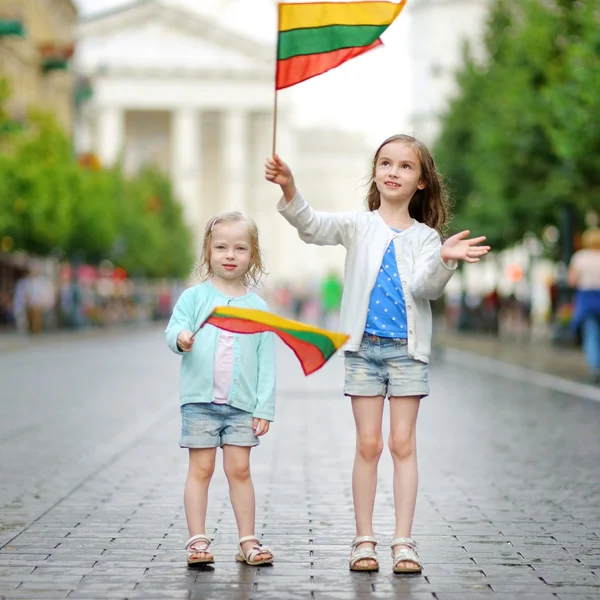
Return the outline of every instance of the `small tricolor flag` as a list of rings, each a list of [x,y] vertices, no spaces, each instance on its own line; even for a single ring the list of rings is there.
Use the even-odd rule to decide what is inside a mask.
[[[277,90],[289,87],[326,72],[382,44],[380,36],[401,12],[407,0],[402,0],[398,3],[386,1],[284,3],[279,3],[276,85]]]
[[[221,329],[236,333],[247,334],[266,332],[272,332],[279,336],[296,354],[305,375],[309,375],[322,367],[349,338],[346,334],[334,332],[300,323],[292,320],[283,318],[269,312],[253,309],[225,306],[215,307],[200,327],[209,324]]]

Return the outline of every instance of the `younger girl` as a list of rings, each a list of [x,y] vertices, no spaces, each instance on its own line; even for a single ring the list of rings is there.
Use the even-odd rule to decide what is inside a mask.
[[[247,289],[250,284],[256,284],[264,272],[256,224],[239,212],[228,212],[213,218],[206,227],[199,273],[202,283],[186,290],[177,302],[165,333],[167,343],[173,352],[182,355],[180,390],[182,425],[180,446],[189,449],[189,466],[184,495],[185,509],[190,538],[186,544],[188,565],[214,563],[214,558],[209,549],[210,542],[205,525],[209,484],[215,467],[216,447],[223,447],[223,463],[240,538],[236,560],[252,565],[273,563],[273,553],[261,544],[255,534],[255,496],[250,471],[250,448],[259,444],[258,437],[267,433],[274,416],[275,400],[275,354],[273,333],[235,335],[210,325],[197,329],[216,306],[227,305],[257,309],[268,310],[266,303],[258,296]]]
[[[352,479],[356,529],[349,566],[352,571],[375,571],[379,569],[372,524],[377,478],[377,466],[382,450],[382,416],[385,396],[390,400],[390,431],[389,446],[394,464],[395,534],[391,543],[394,573],[421,572],[422,568],[411,533],[416,501],[418,481],[415,428],[420,399],[428,394],[428,365],[431,348],[432,319],[429,301],[439,297],[457,265],[456,259],[475,262],[489,251],[489,246],[478,246],[485,238],[467,239],[469,231],[463,231],[441,243],[440,234],[447,218],[447,195],[430,153],[423,144],[410,136],[396,135],[384,141],[375,154],[368,197],[368,212],[331,214],[314,211],[297,190],[290,168],[276,156],[266,160],[266,179],[282,186],[283,195],[277,209],[298,231],[302,241],[320,245],[344,245],[347,251],[339,328],[351,335],[345,354],[345,394],[351,397],[357,437]]]

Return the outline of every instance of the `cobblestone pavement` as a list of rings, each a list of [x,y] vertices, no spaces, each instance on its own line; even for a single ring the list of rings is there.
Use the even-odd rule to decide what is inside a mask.
[[[70,599],[185,598],[201,600],[372,599],[477,599],[482,598],[583,600],[600,597],[600,404],[438,361],[432,368],[432,395],[423,402],[419,423],[420,489],[414,532],[426,567],[422,576],[393,576],[389,545],[393,531],[391,462],[387,453],[381,461],[375,523],[382,567],[377,575],[349,573],[347,563],[353,526],[350,480],[354,440],[350,406],[341,395],[342,361],[336,357],[323,371],[305,379],[290,350],[281,347],[278,410],[275,426],[253,453],[253,473],[257,490],[257,534],[277,553],[274,567],[251,568],[234,562],[236,531],[223,472],[217,468],[210,493],[208,523],[216,559],[214,570],[188,570],[183,545],[187,537],[181,497],[188,456],[178,448],[177,358],[165,348],[160,331],[151,330],[5,352],[0,358],[0,598]]]
[[[538,372],[547,373],[578,382],[589,383],[590,378],[584,354],[581,348],[568,345],[558,345],[545,338],[536,339],[506,335],[498,337],[489,334],[466,332],[459,332],[446,326],[440,321],[435,331],[435,338],[438,346],[447,347],[469,352],[488,357],[529,369]]]

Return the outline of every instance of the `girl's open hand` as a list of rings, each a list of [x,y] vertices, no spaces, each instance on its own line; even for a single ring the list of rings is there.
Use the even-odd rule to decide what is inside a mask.
[[[479,245],[486,239],[484,235],[476,238],[466,239],[470,232],[465,230],[447,239],[442,246],[441,251],[441,257],[445,262],[449,260],[463,260],[469,263],[474,263],[479,262],[480,258],[489,252],[491,246],[483,246]]]
[[[270,422],[268,420],[254,417],[253,420],[253,429],[256,436],[261,436],[267,433],[269,429]]]
[[[287,164],[280,159],[278,155],[275,155],[267,159],[265,165],[265,177],[267,180],[277,184],[284,188],[291,186],[294,182],[291,170]]]
[[[190,352],[193,346],[194,340],[192,332],[186,330],[182,330],[178,335],[177,340],[177,344],[180,350],[184,352]]]

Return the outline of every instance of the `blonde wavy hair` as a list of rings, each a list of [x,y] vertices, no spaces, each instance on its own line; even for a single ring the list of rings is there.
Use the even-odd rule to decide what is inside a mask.
[[[237,211],[231,211],[222,213],[209,220],[205,228],[203,243],[199,262],[195,270],[195,274],[201,281],[205,281],[214,275],[213,270],[210,265],[211,255],[211,245],[213,236],[213,232],[215,225],[222,224],[242,222],[247,225],[250,239],[250,261],[248,270],[242,277],[242,283],[247,287],[257,287],[262,276],[266,274],[263,263],[263,256],[259,242],[259,235],[258,228],[254,220],[242,213]]]
[[[438,171],[433,158],[428,148],[422,142],[411,136],[404,134],[398,134],[390,137],[383,141],[374,155],[367,197],[367,206],[369,211],[374,211],[380,208],[381,202],[380,193],[374,180],[377,161],[382,148],[389,143],[400,142],[409,145],[419,159],[421,168],[421,179],[425,184],[425,188],[416,191],[409,204],[409,215],[419,222],[423,223],[436,230],[442,237],[451,216],[450,211],[450,199],[445,184],[441,175]]]
[[[582,238],[583,247],[587,249],[600,250],[600,228],[594,227],[587,230],[583,233]]]

